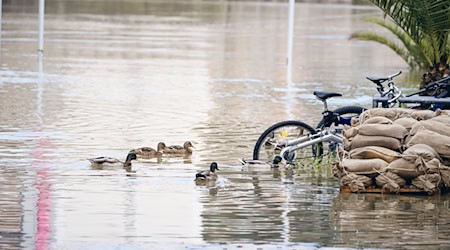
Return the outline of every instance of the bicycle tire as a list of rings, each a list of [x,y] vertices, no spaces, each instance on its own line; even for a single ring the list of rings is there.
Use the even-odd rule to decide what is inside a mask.
[[[278,143],[269,142],[269,138],[270,139],[274,139],[275,135],[279,133],[285,133],[285,135],[281,134],[279,137],[281,136],[283,140],[288,140],[287,137],[290,136],[298,138],[298,137],[303,136],[307,134],[314,134],[318,132],[309,125],[303,122],[299,121],[291,120],[280,122],[271,126],[262,133],[259,137],[254,147],[253,154],[253,160],[264,160],[270,163],[276,155],[278,153],[276,152]],[[286,132],[282,129],[288,130],[288,127],[291,127],[295,129],[299,129],[299,135],[292,134],[291,132]],[[265,147],[266,155],[268,157],[262,157],[261,152],[262,147],[268,143],[268,141],[270,145]],[[276,145],[274,147],[270,148],[272,145]],[[311,148],[311,154],[313,154],[312,150]]]
[[[348,115],[353,115],[355,116],[359,115],[366,110],[367,110],[366,108],[358,106],[344,106],[334,110],[333,112],[338,114],[339,116]],[[323,129],[325,122],[325,121],[323,118],[318,124],[316,128],[319,129]]]

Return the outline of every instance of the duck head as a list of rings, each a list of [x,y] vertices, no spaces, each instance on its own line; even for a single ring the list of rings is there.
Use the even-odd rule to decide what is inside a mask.
[[[191,142],[190,141],[186,141],[183,146],[185,149],[195,148]]]
[[[129,153],[126,158],[126,162],[125,160],[126,163],[131,163],[132,160],[136,160],[137,159],[137,155],[134,153]]]
[[[220,170],[218,168],[218,164],[216,162],[212,162],[210,166],[210,170],[211,172],[215,172],[215,170]]]
[[[166,148],[166,147],[165,143],[161,142],[159,142],[157,146],[157,151],[160,152],[165,148]]]
[[[279,167],[279,164],[282,160],[281,156],[277,155],[279,156],[274,157],[272,164],[272,167],[277,168]]]

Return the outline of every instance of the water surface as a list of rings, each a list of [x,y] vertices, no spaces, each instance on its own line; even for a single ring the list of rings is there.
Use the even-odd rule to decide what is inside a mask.
[[[204,1],[103,1],[99,0],[67,1],[46,1],[45,38],[44,57],[39,61],[37,54],[37,3],[30,4],[23,1],[4,1],[1,50],[0,117],[0,248],[71,249],[216,249],[244,247],[270,249],[313,249],[323,247],[375,248],[432,248],[449,246],[448,197],[413,197],[339,194],[336,181],[329,172],[313,176],[267,169],[242,169],[237,159],[250,158],[259,134],[273,123],[288,119],[298,119],[313,125],[320,120],[321,103],[310,93],[316,90],[341,92],[344,97],[331,100],[329,106],[358,105],[369,107],[376,90],[364,77],[368,75],[384,76],[400,70],[407,71],[406,64],[391,51],[375,44],[347,40],[352,32],[369,27],[360,18],[380,13],[369,5],[296,3],[293,83],[286,83],[285,64],[287,24],[287,3]],[[143,146],[155,147],[160,140],[168,144],[182,144],[188,139],[196,146],[194,154],[187,158],[164,158],[161,162],[133,163],[133,174],[121,170],[93,170],[86,158],[105,155],[124,159],[130,149]],[[218,161],[220,170],[218,183],[207,186],[196,186],[193,180],[196,171],[207,168],[211,161]],[[397,81],[406,91],[412,90],[411,74],[406,73]]]

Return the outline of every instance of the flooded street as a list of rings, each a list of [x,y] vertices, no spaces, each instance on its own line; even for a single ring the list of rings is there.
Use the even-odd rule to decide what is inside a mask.
[[[409,73],[406,64],[390,50],[377,44],[347,40],[351,33],[371,26],[362,21],[362,17],[380,14],[370,5],[296,3],[293,83],[285,83],[288,3],[205,1],[85,0],[81,1],[55,0],[46,1],[44,57],[39,61],[37,50],[38,22],[38,1],[3,1],[0,72],[0,249],[241,249],[314,249],[323,247],[436,249],[450,247],[449,195],[435,197],[340,194],[337,182],[329,172],[312,176],[281,170],[242,168],[238,159],[250,159],[256,139],[270,124],[296,118],[314,126],[321,118],[322,103],[311,94],[315,90],[341,92],[343,97],[330,100],[329,106],[356,105],[371,107],[372,96],[377,94],[375,86],[364,76],[385,76],[403,70],[397,84],[407,92],[417,88],[409,81],[415,73]],[[155,148],[160,141],[173,145],[191,141],[195,147],[192,157],[175,157],[147,162],[133,162],[132,173],[121,169],[101,170],[92,168],[87,158],[109,156],[124,160],[129,150],[145,146]],[[194,183],[195,172],[208,168],[212,160],[219,163],[218,180],[214,185],[198,186]]]

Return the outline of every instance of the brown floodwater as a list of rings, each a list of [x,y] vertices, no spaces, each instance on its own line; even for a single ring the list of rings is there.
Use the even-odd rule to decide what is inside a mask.
[[[340,194],[336,180],[328,173],[307,175],[279,170],[242,168],[237,159],[251,158],[253,146],[260,133],[271,124],[288,119],[298,119],[313,125],[320,119],[321,104],[311,93],[316,90],[341,92],[344,97],[332,99],[328,105],[333,108],[343,105],[361,105],[369,108],[376,89],[364,76],[385,76],[401,70],[405,72],[397,81],[406,92],[414,89],[414,73],[409,73],[405,63],[387,48],[373,43],[347,40],[351,32],[372,27],[361,20],[365,16],[380,14],[375,7],[342,1],[338,3],[296,3],[293,83],[286,83],[287,3],[210,1],[142,0],[118,0],[46,1],[44,57],[39,60],[37,52],[38,1],[3,1],[0,69],[0,249],[7,249],[257,249],[314,249],[323,247],[348,248],[450,248],[449,196],[436,197]],[[157,143],[180,144],[188,140],[196,146],[193,155],[187,158],[164,158],[159,161],[133,163],[133,171],[92,169],[86,158],[108,156],[124,159],[130,149],[145,146],[156,147]],[[193,180],[196,171],[207,168],[212,161],[219,162],[219,181],[209,186],[196,186]]]

